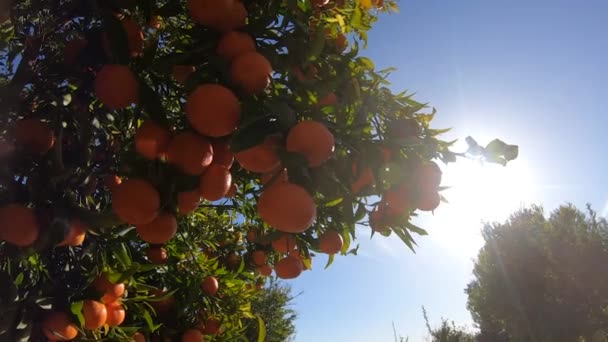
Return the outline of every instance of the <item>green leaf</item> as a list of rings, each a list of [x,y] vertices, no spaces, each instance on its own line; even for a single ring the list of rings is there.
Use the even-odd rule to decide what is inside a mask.
[[[332,263],[333,263],[335,254],[330,254],[332,255],[329,255],[327,263],[325,267],[326,270]]]
[[[80,326],[84,326],[84,321],[85,323],[84,317],[82,313],[83,303],[85,302],[81,301],[75,301],[77,302],[73,302],[70,306],[70,310],[77,318],[79,322]]]
[[[257,317],[258,325],[258,342],[264,342],[266,339],[266,329],[265,324],[263,320],[260,316]]]
[[[325,207],[333,207],[341,203],[342,203],[343,199],[342,197],[335,199],[324,204]]]
[[[415,225],[410,222],[408,222],[404,225],[411,231],[416,233],[421,236],[428,235],[428,232],[422,228],[419,227]]]
[[[393,230],[405,244],[409,247],[412,252],[416,253],[414,249],[414,245],[415,243],[412,238],[410,234],[405,230],[400,229],[402,228],[396,227]]]
[[[144,108],[147,114],[154,120],[161,124],[167,124],[167,121],[164,109],[159,95],[142,80],[140,80],[140,101]]]
[[[24,279],[24,273],[19,273],[14,282],[15,286],[17,286],[17,287],[21,285]]]
[[[116,63],[125,65],[129,63],[130,59],[130,54],[127,35],[121,22],[111,11],[107,11],[104,15],[104,23],[109,42],[112,58]]]
[[[343,239],[343,244],[340,252],[341,252],[342,255],[345,255],[350,247],[351,240],[350,235],[350,233],[346,230],[344,230],[341,235]]]

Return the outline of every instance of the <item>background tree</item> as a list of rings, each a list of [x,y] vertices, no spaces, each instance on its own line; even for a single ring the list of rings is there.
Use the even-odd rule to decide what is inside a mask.
[[[251,312],[263,319],[265,328],[266,342],[276,342],[291,341],[295,336],[296,331],[295,322],[297,315],[295,311],[290,307],[294,298],[291,293],[291,287],[287,284],[271,279],[259,296],[252,301]],[[256,322],[252,322],[247,328],[246,333],[247,340],[252,341],[256,339],[259,334],[260,325]]]
[[[533,207],[516,212],[503,224],[487,224],[482,231],[486,242],[480,252],[474,268],[475,280],[470,283],[467,288],[469,310],[481,330],[481,336],[508,335],[513,341],[576,341],[580,336],[589,341],[599,330],[608,328],[608,316],[605,311],[608,304],[608,280],[602,276],[602,269],[608,261],[608,225],[605,219],[597,217],[589,207],[587,214],[568,204],[554,211],[546,218],[541,207]]]

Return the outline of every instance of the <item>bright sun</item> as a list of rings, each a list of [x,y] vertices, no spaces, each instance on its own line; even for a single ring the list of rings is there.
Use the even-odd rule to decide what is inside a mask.
[[[449,203],[442,204],[432,217],[427,218],[432,231],[431,237],[460,253],[475,253],[483,243],[480,233],[482,222],[504,221],[514,211],[525,205],[531,204],[535,196],[532,175],[524,160],[518,159],[505,166],[463,159],[443,167],[443,179],[442,184],[451,187],[442,193]]]

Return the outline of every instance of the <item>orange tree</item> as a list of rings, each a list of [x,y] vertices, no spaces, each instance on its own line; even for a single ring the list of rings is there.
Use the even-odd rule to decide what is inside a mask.
[[[359,48],[367,43],[367,32],[380,13],[397,9],[393,2],[362,0],[268,0],[142,0],[66,1],[25,0],[13,2],[2,15],[0,61],[1,82],[0,191],[0,334],[4,339],[97,340],[238,340],[256,316],[249,305],[268,275],[290,280],[311,267],[314,254],[330,254],[328,265],[336,254],[355,254],[355,226],[369,226],[372,234],[395,234],[413,249],[412,233],[427,234],[410,220],[419,211],[433,211],[441,202],[441,171],[433,160],[452,161],[467,154],[503,164],[517,156],[517,147],[495,140],[483,148],[469,138],[470,150],[460,154],[448,150],[451,144],[438,138],[446,131],[430,128],[433,113],[404,93],[393,94],[386,79],[390,70],[376,71],[372,60],[359,56]],[[264,340],[263,322],[258,320],[259,339]]]

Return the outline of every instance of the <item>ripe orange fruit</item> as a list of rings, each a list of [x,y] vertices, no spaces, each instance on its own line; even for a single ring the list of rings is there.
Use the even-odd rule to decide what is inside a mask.
[[[86,329],[93,330],[97,329],[101,327],[105,324],[107,317],[107,311],[106,307],[103,303],[93,300],[85,300],[83,304],[82,312],[85,321],[84,326]]]
[[[145,335],[139,332],[136,332],[131,338],[133,342],[146,342],[146,338]]]
[[[441,199],[439,193],[436,191],[426,191],[418,194],[417,203],[416,207],[423,211],[432,211],[436,209],[440,204]]]
[[[103,293],[106,299],[101,301],[105,303],[116,300],[124,295],[125,289],[125,283],[114,283],[110,282],[106,274],[102,274],[96,278],[92,284],[93,288],[100,293]],[[115,300],[106,300],[113,298]]]
[[[34,210],[18,204],[9,204],[0,208],[0,239],[19,247],[26,247],[31,245],[38,239],[40,227],[36,216]]]
[[[228,135],[235,131],[240,119],[240,105],[237,97],[231,90],[223,86],[215,84],[203,84],[195,89],[189,96],[187,100],[186,109],[187,119],[195,130],[203,135],[211,137],[219,137]]]
[[[230,149],[230,147],[227,143],[219,142],[212,143],[213,151],[213,159],[212,163],[222,165],[229,169],[230,169],[233,163],[234,159],[234,155]]]
[[[383,161],[386,163],[392,161],[394,152],[391,148],[385,146],[380,148],[380,153],[381,151]]]
[[[139,86],[138,81],[130,69],[126,65],[109,64],[102,67],[100,71],[98,72],[94,82],[95,93],[98,99],[107,107],[112,110],[121,109],[125,108],[138,101],[139,95]]]
[[[325,125],[316,121],[308,120],[300,122],[290,129],[286,141],[286,149],[291,152],[295,152],[300,153],[305,156],[308,161],[310,167],[317,167],[330,158],[334,150],[334,135],[329,131]]]
[[[199,190],[202,197],[209,201],[216,201],[224,197],[229,190],[232,181],[232,177],[230,171],[225,166],[217,164],[211,164],[202,175],[200,179],[200,186]]]
[[[68,314],[63,312],[55,311],[46,315],[43,319],[41,323],[42,330],[45,336],[51,341],[68,341],[74,339],[78,334],[78,329]]]
[[[183,172],[189,175],[199,175],[211,164],[213,157],[213,150],[211,145],[208,140],[191,132],[183,132],[176,135],[169,144],[167,151],[167,158],[169,162],[175,165]]]
[[[355,181],[351,185],[351,190],[353,194],[357,194],[363,189],[367,187],[375,185],[375,178],[372,171],[370,167],[366,167],[362,170],[358,170],[358,163],[354,163],[352,168],[353,174],[355,177]]]
[[[270,276],[272,273],[272,268],[267,264],[263,264],[265,265],[262,265],[257,268],[258,272],[264,276]]]
[[[200,203],[201,196],[197,188],[196,190],[179,192],[177,195],[178,209],[180,215],[186,215],[191,213],[195,211],[198,207]]]
[[[256,52],[247,52],[234,58],[231,67],[231,78],[232,82],[240,86],[243,91],[248,94],[256,94],[261,92],[270,84],[270,77],[273,70],[269,61],[262,55]]]
[[[255,42],[252,37],[248,34],[243,32],[237,31],[231,31],[224,34],[219,41],[218,45],[216,49],[216,53],[220,56],[230,61],[231,60],[238,56],[248,52],[252,52],[256,50]]]
[[[255,231],[252,230],[248,231],[248,232],[246,236],[246,240],[250,243],[254,243],[257,235]]]
[[[376,207],[369,215],[369,223],[370,227],[373,231],[381,233],[387,231],[389,228],[389,221],[386,216],[385,211],[382,207]]]
[[[221,328],[221,322],[215,319],[209,319],[205,322],[204,326],[203,333],[207,335],[215,335],[219,333]]]
[[[112,189],[112,207],[115,214],[122,220],[130,224],[136,225],[149,223],[157,217],[160,206],[160,196],[157,190],[149,183],[142,179],[133,178],[125,181]]]
[[[279,183],[265,189],[259,198],[258,203],[258,214],[266,223],[278,230],[289,233],[299,233],[305,231],[313,223],[316,218],[316,206],[312,197],[305,189],[297,185],[290,183]]]
[[[384,0],[371,0],[373,6],[379,9],[382,9],[384,4]]]
[[[266,264],[266,255],[264,251],[262,250],[257,250],[252,253],[252,259],[253,263],[257,266],[261,266],[265,264]]]
[[[62,242],[61,242],[56,246],[77,246],[82,245],[85,239],[87,229],[81,221],[77,219],[72,219],[70,223],[70,230],[67,235]]]
[[[122,22],[123,27],[127,35],[128,43],[130,52],[132,56],[137,56],[142,54],[144,46],[144,36],[143,32],[141,28],[137,22],[131,19],[123,19]]]
[[[241,151],[235,153],[235,158],[239,163],[243,169],[253,172],[262,173],[270,172],[280,165],[280,160],[277,151],[280,145],[280,139],[275,136],[267,136],[262,143]]]
[[[190,329],[185,331],[182,335],[181,340],[183,342],[204,342],[204,337],[202,333],[199,330],[195,329]]]
[[[156,159],[161,153],[165,153],[171,139],[171,133],[167,128],[160,125],[153,121],[149,120],[143,123],[137,130],[135,137],[135,148],[137,152],[145,158],[152,160]]]
[[[192,73],[196,71],[196,67],[189,65],[174,65],[172,69],[172,74],[175,80],[179,83],[183,85],[184,85]]]
[[[342,52],[346,49],[348,45],[348,41],[345,35],[343,34],[338,34],[337,38],[335,40],[335,47],[337,51],[341,53]]]
[[[234,4],[234,0],[187,0],[187,8],[192,19],[196,22],[200,24],[214,28],[217,28],[222,22],[224,20],[230,16]]]
[[[382,196],[381,205],[383,205],[385,210],[385,214],[390,217],[396,217],[400,216],[409,208],[411,204],[410,199],[410,195],[408,190],[405,186],[401,185],[388,190],[384,192]]]
[[[68,65],[72,65],[76,63],[81,52],[88,44],[87,40],[79,38],[77,38],[67,42],[64,48],[63,53],[63,58],[64,64]]]
[[[232,198],[237,195],[238,190],[237,185],[233,182],[232,182],[228,191],[225,196],[225,198]]]
[[[111,190],[115,189],[114,188],[122,183],[122,179],[119,176],[111,174],[107,174],[109,175],[104,176],[103,180],[105,185]]]
[[[148,302],[154,309],[157,315],[162,315],[166,314],[174,307],[175,303],[175,298],[171,295],[161,300],[156,300]],[[154,289],[149,292],[153,296],[159,298],[165,297],[168,292],[160,289]]]
[[[322,107],[329,106],[333,106],[337,104],[338,103],[338,99],[336,94],[333,92],[331,92],[324,97],[319,100],[318,105]]]
[[[107,314],[106,324],[111,327],[118,326],[124,322],[126,314],[125,309],[119,301],[116,301],[105,304],[106,308]]]
[[[147,249],[146,255],[148,259],[151,263],[159,265],[159,264],[163,264],[168,260],[168,256],[167,251],[165,248],[156,246],[152,246]]]
[[[294,235],[290,234],[282,234],[280,237],[275,240],[274,239],[271,243],[271,247],[280,253],[284,254],[294,249],[296,245],[296,239]]]
[[[165,212],[159,214],[156,219],[146,224],[136,225],[136,230],[141,239],[152,244],[164,244],[173,238],[177,231],[177,222],[175,216]]]
[[[217,292],[219,288],[219,286],[218,282],[216,278],[212,276],[208,276],[203,280],[201,284],[201,288],[206,295],[210,296],[214,296]]]
[[[14,128],[15,143],[18,145],[24,146],[26,150],[32,153],[41,155],[45,154],[54,146],[55,138],[53,131],[46,123],[36,119],[22,119],[24,120],[17,121]]]
[[[246,25],[247,18],[248,14],[247,10],[241,1],[235,0],[233,5],[230,11],[228,16],[223,18],[217,26],[216,24],[216,29],[225,32],[238,29]]]
[[[321,252],[328,254],[334,254],[340,251],[342,247],[343,243],[343,239],[341,235],[337,231],[333,230],[328,230],[319,237],[319,248]]]
[[[300,275],[303,270],[303,265],[300,259],[294,256],[290,255],[278,261],[275,265],[275,272],[278,278],[285,279],[292,279],[296,278]]]
[[[148,24],[149,27],[156,30],[160,29],[162,25],[162,19],[160,16],[156,15],[152,16],[151,16],[149,21]]]
[[[441,170],[437,164],[431,161],[432,162],[427,162],[417,165],[414,172],[414,182],[416,186],[420,191],[425,192],[432,190],[437,190],[441,182],[442,174]]]
[[[279,166],[278,170],[279,171],[275,170],[261,175],[260,179],[263,185],[268,186],[270,186],[276,183],[284,183],[288,182],[288,176],[287,169],[280,167]],[[268,183],[272,181],[272,184]]]
[[[318,73],[318,68],[314,65],[309,65],[306,69],[302,69],[302,67],[298,66],[292,67],[291,71],[296,79],[297,80],[304,83],[308,82],[312,80],[317,77]]]

